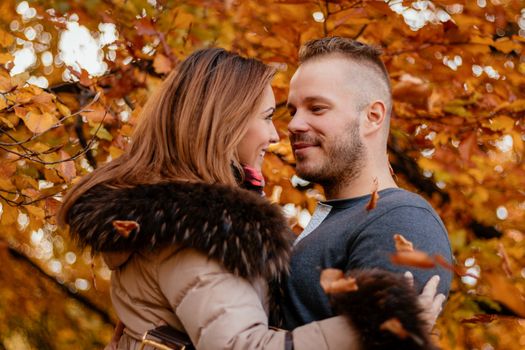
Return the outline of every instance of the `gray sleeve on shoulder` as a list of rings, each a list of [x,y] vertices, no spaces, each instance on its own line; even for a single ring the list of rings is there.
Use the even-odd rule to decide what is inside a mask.
[[[420,291],[429,278],[436,274],[440,275],[440,281],[438,291],[447,295],[450,289],[452,273],[440,266],[432,269],[425,269],[393,264],[390,260],[391,255],[395,252],[394,234],[400,234],[413,243],[415,249],[423,251],[432,256],[439,255],[445,258],[448,262],[452,262],[452,255],[447,233],[440,219],[428,209],[414,206],[401,206],[393,209],[380,216],[362,228],[356,237],[347,243],[349,258],[346,269],[379,268],[395,272],[403,273],[408,270],[412,272],[415,278],[415,285]]]

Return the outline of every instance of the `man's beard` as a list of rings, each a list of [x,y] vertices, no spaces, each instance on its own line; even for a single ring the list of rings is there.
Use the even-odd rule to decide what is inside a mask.
[[[309,160],[310,166],[304,168],[300,166],[301,160],[297,158],[297,174],[303,179],[320,184],[323,188],[329,197],[331,193],[335,193],[341,188],[355,180],[360,174],[365,163],[365,147],[360,138],[359,131],[359,121],[353,121],[348,126],[345,133],[341,134],[338,138],[332,139],[329,144],[325,143],[326,157],[318,163],[311,159]],[[313,144],[321,145],[315,137],[304,135],[302,136],[296,135],[292,137],[292,142],[300,141],[307,141]]]

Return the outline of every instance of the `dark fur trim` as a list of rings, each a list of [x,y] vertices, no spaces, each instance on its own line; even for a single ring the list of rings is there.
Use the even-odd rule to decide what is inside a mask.
[[[290,244],[290,231],[279,207],[268,203],[265,199],[247,190],[220,185],[181,183],[167,183],[169,184],[141,185],[132,188],[116,189],[100,185],[93,188],[80,197],[68,212],[68,222],[72,236],[77,240],[82,247],[90,246],[94,252],[150,250],[171,244],[175,244],[196,249],[219,261],[230,272],[249,279],[261,276],[269,280],[281,280],[288,267]],[[136,221],[140,228],[132,230],[127,238],[117,232],[112,223],[116,220]]]
[[[357,279],[358,291],[329,295],[332,306],[338,314],[346,315],[359,333],[363,349],[372,350],[403,349],[408,350],[439,350],[431,341],[426,326],[421,316],[422,310],[418,303],[417,295],[414,289],[408,285],[407,281],[401,276],[389,272],[373,269],[372,270],[350,271],[347,275]],[[401,323],[403,327],[411,336],[403,339],[387,330],[380,330],[381,325],[386,321],[396,317]]]

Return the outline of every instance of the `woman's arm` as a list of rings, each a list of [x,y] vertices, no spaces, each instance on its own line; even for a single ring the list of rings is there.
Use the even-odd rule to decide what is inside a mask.
[[[159,278],[161,289],[197,349],[285,349],[286,331],[269,329],[268,324],[268,317],[263,305],[266,290],[259,290],[246,280],[227,272],[217,262],[209,260],[206,256],[191,249],[187,249],[162,262],[159,267]],[[355,335],[349,323],[341,316],[332,319],[315,322],[298,328],[292,332],[293,349],[356,349]]]

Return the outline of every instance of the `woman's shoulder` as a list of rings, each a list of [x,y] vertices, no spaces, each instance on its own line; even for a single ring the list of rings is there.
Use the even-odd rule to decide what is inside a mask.
[[[155,250],[173,245],[194,249],[218,261],[229,271],[244,277],[276,277],[287,269],[290,245],[289,240],[290,231],[279,207],[271,204],[263,198],[249,191],[229,186],[198,183],[166,183],[151,185],[140,185],[128,188],[111,188],[100,186],[93,188],[78,199],[69,212],[70,230],[82,246],[89,246],[96,252],[119,251],[137,251]]]

